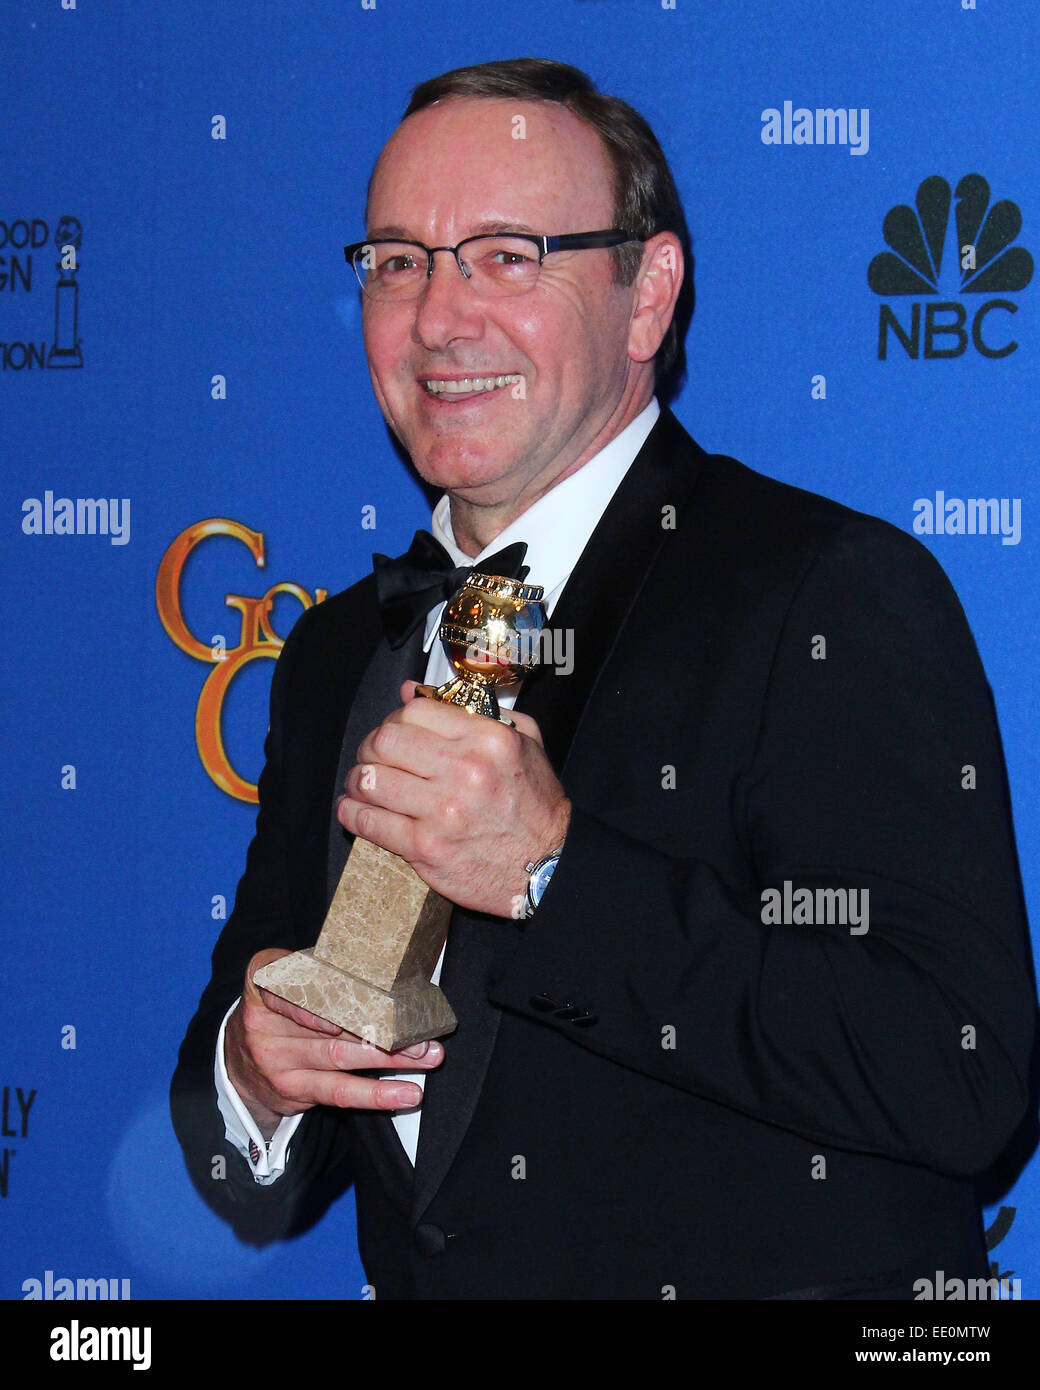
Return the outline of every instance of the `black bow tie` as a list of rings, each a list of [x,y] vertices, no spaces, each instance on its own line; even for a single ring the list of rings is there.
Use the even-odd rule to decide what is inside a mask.
[[[529,568],[522,564],[527,548],[526,543],[517,542],[478,563],[455,567],[449,554],[428,531],[417,530],[408,551],[402,556],[393,559],[381,554],[373,554],[373,565],[378,599],[387,636],[392,648],[399,650],[435,605],[452,598],[472,570],[524,580]]]

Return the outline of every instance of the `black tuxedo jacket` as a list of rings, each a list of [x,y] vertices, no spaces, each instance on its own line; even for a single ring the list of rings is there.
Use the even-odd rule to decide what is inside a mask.
[[[1036,1005],[999,738],[988,687],[964,615],[940,567],[916,540],[887,524],[704,453],[665,410],[610,504],[557,604],[552,626],[574,629],[575,671],[528,679],[517,706],[536,718],[574,809],[560,866],[535,916],[525,924],[455,911],[442,984],[461,1021],[441,1067],[428,1077],[414,1174],[386,1115],[317,1109],[302,1121],[283,1178],[261,1188],[225,1140],[211,1085],[215,1035],[254,951],[313,944],[326,911],[329,819],[346,719],[374,655],[385,649],[371,576],[300,617],[276,666],[256,837],[172,1086],[173,1121],[200,1192],[251,1241],[294,1231],[353,1180],[362,1258],[378,1297],[731,1298],[912,1296],[916,1279],[987,1274],[973,1179],[1003,1148],[1024,1112]],[[868,931],[819,910],[816,922],[764,922],[764,890],[868,892]],[[228,1179],[212,1180],[212,1154],[228,1153]]]

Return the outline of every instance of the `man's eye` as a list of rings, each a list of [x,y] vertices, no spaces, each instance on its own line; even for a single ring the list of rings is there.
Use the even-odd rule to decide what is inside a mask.
[[[416,259],[413,255],[402,253],[387,258],[379,267],[380,274],[389,274],[416,269]]]

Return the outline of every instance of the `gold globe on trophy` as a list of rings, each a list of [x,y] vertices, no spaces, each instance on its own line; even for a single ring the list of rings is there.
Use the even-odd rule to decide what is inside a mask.
[[[540,636],[545,624],[542,587],[472,570],[462,587],[445,607],[439,633],[456,676],[439,688],[420,685],[416,693],[496,719],[502,719],[494,687],[519,680],[538,661]]]

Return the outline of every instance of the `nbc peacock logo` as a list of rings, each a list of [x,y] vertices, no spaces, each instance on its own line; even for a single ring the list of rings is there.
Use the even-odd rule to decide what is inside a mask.
[[[886,296],[945,296],[921,302],[910,303],[909,324],[886,302],[879,307],[878,360],[887,360],[890,329],[911,359],[944,359],[960,357],[971,344],[985,358],[1005,358],[1017,349],[1018,342],[986,320],[994,313],[1014,315],[1019,306],[1005,296],[1026,288],[1033,275],[1033,256],[1016,242],[1023,222],[1019,206],[1006,198],[992,203],[988,182],[980,174],[967,174],[954,188],[939,174],[927,178],[918,186],[914,208],[902,203],[890,209],[883,222],[883,236],[890,249],[873,257],[868,269],[868,284],[876,294]],[[994,295],[981,303],[951,296]]]

